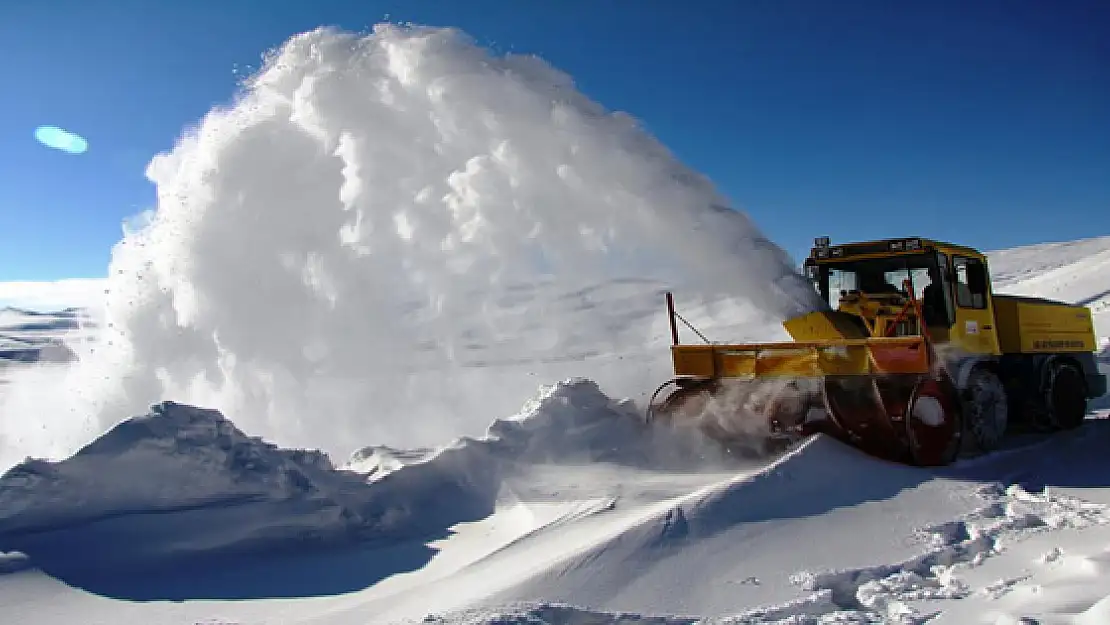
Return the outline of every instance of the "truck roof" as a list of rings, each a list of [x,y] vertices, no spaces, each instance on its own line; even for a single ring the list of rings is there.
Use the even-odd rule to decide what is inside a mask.
[[[830,244],[827,248],[812,247],[808,261],[832,262],[842,258],[859,256],[870,257],[878,257],[919,252],[927,248],[941,249],[975,257],[985,257],[981,251],[971,247],[940,240],[921,237],[902,237]]]

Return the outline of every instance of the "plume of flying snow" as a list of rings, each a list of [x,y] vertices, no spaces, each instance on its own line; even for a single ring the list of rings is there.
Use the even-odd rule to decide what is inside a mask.
[[[699,303],[709,318],[725,309],[736,327],[765,328],[821,305],[785,254],[699,175],[685,167],[626,114],[610,112],[577,91],[571,78],[533,56],[495,56],[455,30],[381,24],[365,36],[321,29],[295,36],[271,54],[230,105],[215,109],[147,168],[157,188],[157,206],[115,247],[108,278],[104,341],[85,357],[70,383],[105,427],[165,399],[217,408],[245,430],[288,444],[310,445],[344,453],[367,444],[435,444],[450,436],[480,433],[492,419],[513,414],[538,386],[572,376],[590,376],[612,394],[640,395],[664,380],[670,363],[661,289],[673,287],[680,302]]]

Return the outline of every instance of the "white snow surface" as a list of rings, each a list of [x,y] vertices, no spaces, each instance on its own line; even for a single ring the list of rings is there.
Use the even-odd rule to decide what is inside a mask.
[[[495,421],[480,439],[463,439],[373,476],[334,466],[318,452],[286,450],[247,436],[216,412],[166,402],[147,415],[125,421],[62,463],[27,460],[0,478],[0,604],[16,623],[86,622],[223,623],[823,623],[1024,622],[1094,622],[1106,616],[1106,553],[1110,546],[1110,470],[1102,454],[1110,439],[1110,418],[1097,415],[1080,431],[934,471],[888,464],[819,435],[781,456],[758,462],[706,457],[697,440],[668,440],[645,426],[628,402],[614,401],[585,379],[545,387],[517,416]]]
[[[491,56],[453,30],[382,26],[363,38],[324,29],[297,37],[275,52],[234,102],[214,111],[148,170],[160,193],[157,210],[135,222],[113,255],[105,305],[72,329],[75,311],[44,314],[15,309],[0,314],[1,334],[19,349],[62,337],[80,362],[0,362],[0,464],[9,469],[0,479],[0,615],[12,623],[329,624],[403,623],[596,625],[910,623],[1085,624],[1110,622],[1110,412],[1094,412],[1083,429],[1047,439],[1018,439],[1003,451],[935,471],[892,465],[818,435],[775,458],[720,458],[709,445],[645,428],[636,403],[669,372],[661,290],[674,288],[681,312],[716,340],[781,339],[780,319],[818,304],[777,246],[624,115],[607,112],[575,91],[569,79],[535,58]],[[1110,338],[1107,267],[1110,237],[992,252],[991,271],[999,291],[1083,302],[1094,310],[1098,336]]]

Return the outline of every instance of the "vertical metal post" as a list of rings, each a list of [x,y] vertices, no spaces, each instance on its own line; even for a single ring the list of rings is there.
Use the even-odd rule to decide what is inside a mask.
[[[670,328],[672,340],[672,345],[678,345],[679,341],[678,332],[676,324],[673,297],[672,292],[666,291],[666,299],[668,314]]]

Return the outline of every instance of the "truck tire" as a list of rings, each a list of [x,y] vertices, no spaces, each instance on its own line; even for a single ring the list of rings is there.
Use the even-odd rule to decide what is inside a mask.
[[[1050,426],[1054,429],[1070,430],[1080,427],[1084,422],[1087,406],[1085,381],[1082,373],[1074,364],[1064,361],[1057,361],[1051,364],[1045,392],[1045,405]]]
[[[997,449],[1001,444],[1007,432],[1009,421],[1008,399],[1005,387],[997,375],[984,367],[976,367],[969,376],[963,390],[961,404],[967,436],[979,451],[988,452]]]

